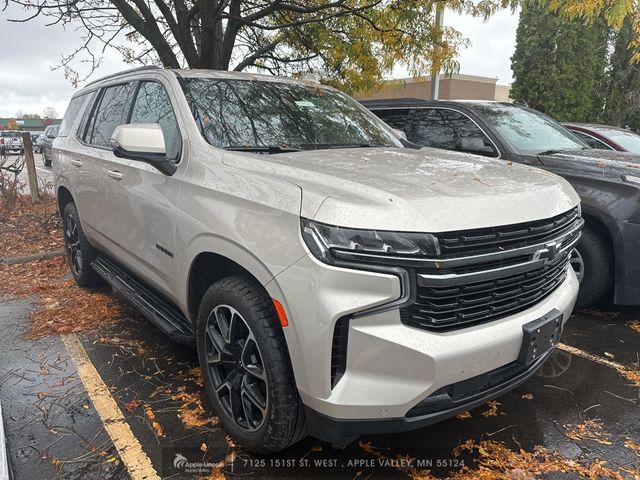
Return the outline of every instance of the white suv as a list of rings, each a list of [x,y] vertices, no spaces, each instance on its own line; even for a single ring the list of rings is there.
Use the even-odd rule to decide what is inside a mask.
[[[526,380],[549,356],[574,305],[579,284],[568,262],[582,225],[578,196],[565,180],[547,172],[487,158],[439,150],[403,148],[403,141],[395,132],[346,95],[319,84],[241,73],[143,68],[93,82],[73,96],[53,148],[55,182],[71,269],[79,285],[88,285],[102,278],[121,291],[168,336],[196,346],[208,394],[218,416],[235,439],[249,448],[262,453],[281,450],[309,434],[342,446],[363,434],[404,431],[433,423],[502,394]]]

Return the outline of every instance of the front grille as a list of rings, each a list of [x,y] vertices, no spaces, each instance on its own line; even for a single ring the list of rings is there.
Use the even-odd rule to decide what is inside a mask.
[[[471,231],[443,233],[436,235],[440,246],[441,258],[457,257],[491,253],[534,245],[557,239],[566,230],[573,226],[580,217],[578,207],[549,219],[506,226],[471,230]]]
[[[510,275],[486,281],[476,281],[453,286],[433,287],[417,286],[416,299],[414,303],[407,307],[401,309],[401,319],[406,325],[429,330],[446,330],[494,320],[522,311],[540,301],[553,292],[566,278],[570,254],[566,251],[554,263],[548,263],[541,267],[522,273]]]

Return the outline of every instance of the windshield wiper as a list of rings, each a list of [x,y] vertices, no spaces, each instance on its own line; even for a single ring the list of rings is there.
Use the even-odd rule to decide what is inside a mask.
[[[362,142],[364,143],[342,144],[333,144],[328,147],[334,149],[347,148],[365,148],[384,147],[388,147],[390,146],[386,144],[372,143]]]
[[[551,149],[549,150],[543,151],[535,154],[538,156],[542,156],[558,154],[563,152],[563,150],[555,149]]]
[[[252,152],[257,152],[274,153],[297,152],[303,149],[277,145],[261,146],[256,146],[227,146],[222,149],[231,151]]]

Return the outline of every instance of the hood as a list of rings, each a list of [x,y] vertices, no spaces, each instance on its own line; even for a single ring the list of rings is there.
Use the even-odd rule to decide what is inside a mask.
[[[545,164],[545,159],[560,160],[566,160],[566,162],[554,163],[555,168],[554,171],[562,175],[583,174],[596,174],[600,177],[611,177],[619,180],[621,175],[633,175],[640,176],[640,155],[630,152],[626,152],[595,149],[586,149],[584,150],[570,150],[558,152],[550,155],[538,156],[542,163]]]
[[[535,168],[478,156],[428,148],[417,150],[394,148],[355,148],[351,149],[320,150],[270,155],[241,155],[226,151],[223,160],[225,164],[278,177],[302,188],[303,201],[301,215],[321,222],[349,227],[407,231],[440,232],[512,224],[547,218],[565,212],[579,203],[578,195],[565,180],[551,173]]]

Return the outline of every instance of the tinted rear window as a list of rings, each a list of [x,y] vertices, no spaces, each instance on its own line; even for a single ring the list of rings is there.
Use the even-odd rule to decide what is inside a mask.
[[[99,105],[92,116],[91,122],[87,132],[86,141],[97,146],[101,146],[108,147],[115,128],[125,122],[125,113],[131,88],[130,84],[123,84],[105,88],[102,96]]]

